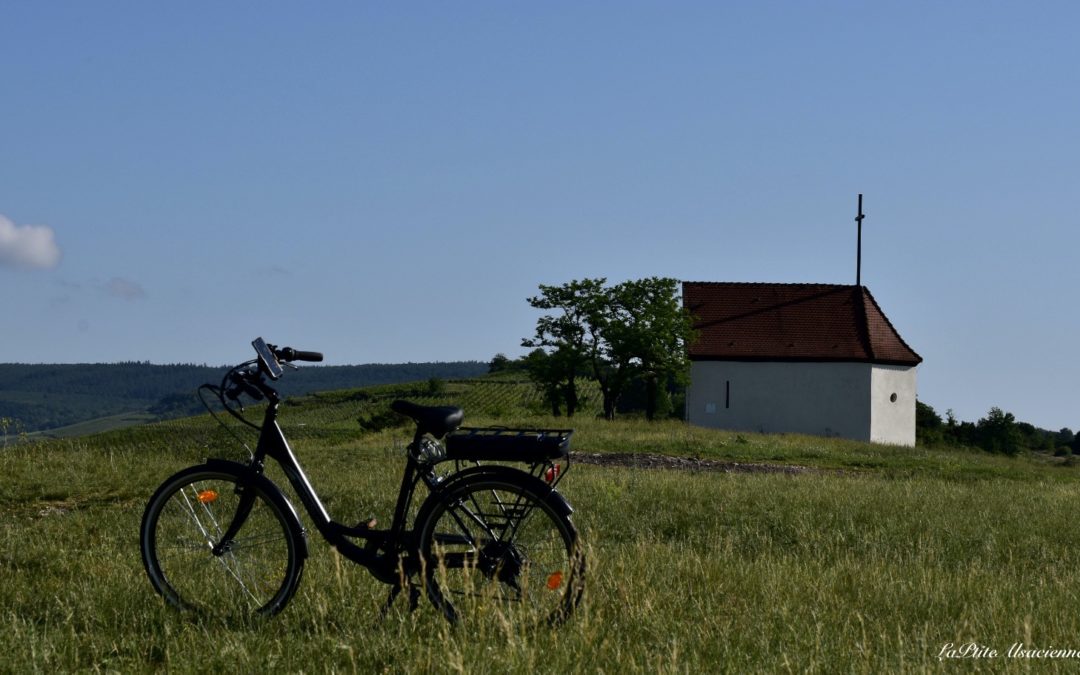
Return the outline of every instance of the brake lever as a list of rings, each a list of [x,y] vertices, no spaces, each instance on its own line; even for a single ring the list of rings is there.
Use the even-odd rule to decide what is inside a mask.
[[[260,390],[243,376],[238,373],[231,378],[233,385],[228,392],[229,398],[237,401],[241,392],[247,395],[256,401],[262,401],[265,397]]]

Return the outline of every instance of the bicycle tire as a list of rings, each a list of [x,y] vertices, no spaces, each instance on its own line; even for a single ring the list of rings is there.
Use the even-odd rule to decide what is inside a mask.
[[[582,594],[585,563],[577,531],[564,508],[565,504],[547,484],[521,471],[510,470],[477,475],[432,495],[418,514],[418,553],[422,568],[422,578],[429,601],[452,623],[469,623],[495,618],[501,623],[530,628],[561,623],[574,611]]]
[[[230,469],[200,465],[183,470],[165,481],[148,502],[141,524],[140,537],[143,562],[153,587],[171,605],[182,610],[221,617],[270,616],[284,608],[295,593],[302,575],[306,549],[301,528],[287,502],[258,481]],[[250,513],[235,537],[225,550],[215,553],[213,549],[232,521],[243,493],[252,490],[254,498]]]

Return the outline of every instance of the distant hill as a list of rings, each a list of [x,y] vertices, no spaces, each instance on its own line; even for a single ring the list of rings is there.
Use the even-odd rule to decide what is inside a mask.
[[[111,364],[0,364],[0,418],[16,420],[19,431],[34,432],[77,424],[100,418],[141,412],[148,419],[165,419],[198,413],[203,410],[194,393],[198,386],[207,382],[218,383],[228,368],[193,365],[158,365],[136,362]],[[476,361],[341,366],[305,366],[279,381],[279,391],[287,397],[315,392],[436,379],[445,380],[477,377],[487,371],[488,364]]]

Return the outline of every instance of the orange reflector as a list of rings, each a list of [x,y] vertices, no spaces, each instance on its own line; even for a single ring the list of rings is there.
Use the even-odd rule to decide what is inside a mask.
[[[563,575],[561,571],[556,571],[548,576],[546,585],[549,590],[556,590],[562,585]]]
[[[207,489],[199,492],[197,496],[198,501],[203,504],[211,503],[217,500],[218,496],[217,492],[211,489]]]

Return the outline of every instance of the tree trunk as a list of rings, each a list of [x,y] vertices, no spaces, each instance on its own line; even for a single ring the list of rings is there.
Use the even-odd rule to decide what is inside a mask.
[[[561,417],[560,403],[561,399],[559,386],[555,384],[549,383],[545,385],[544,392],[544,399],[550,404],[553,417]]]
[[[650,376],[645,379],[646,393],[646,418],[649,422],[655,420],[657,405],[658,384],[656,376]]]
[[[564,390],[564,395],[567,411],[567,417],[571,419],[574,415],[578,406],[578,397],[576,389],[576,383],[574,379],[570,379],[567,383]]]
[[[604,418],[609,421],[614,421],[616,414],[617,396],[608,391],[603,391],[603,408]]]
[[[605,420],[612,421],[615,419],[617,410],[617,403],[623,392],[625,385],[621,372],[616,371],[608,374],[604,377],[597,376],[603,399],[603,414]]]

